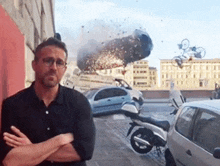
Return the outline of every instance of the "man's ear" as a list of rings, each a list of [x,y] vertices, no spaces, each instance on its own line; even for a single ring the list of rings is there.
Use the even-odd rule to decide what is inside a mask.
[[[64,73],[66,72],[67,66],[65,66]]]
[[[32,67],[35,72],[36,69],[36,61],[34,59],[32,62]]]

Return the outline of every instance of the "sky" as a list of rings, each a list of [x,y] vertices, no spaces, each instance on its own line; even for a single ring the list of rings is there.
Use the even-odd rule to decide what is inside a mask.
[[[154,46],[150,56],[144,59],[148,60],[151,67],[156,67],[159,71],[160,59],[170,59],[181,54],[181,50],[179,50],[178,46],[184,38],[190,40],[190,47],[203,47],[206,51],[205,59],[220,58],[220,0],[154,0],[156,1],[148,0],[55,0],[55,26],[56,32],[60,33],[63,41],[66,42],[70,57],[76,57],[79,48],[87,43],[89,39],[94,39],[100,42],[113,39],[114,38],[121,38],[132,34],[135,29],[140,29],[148,33],[152,40]]]

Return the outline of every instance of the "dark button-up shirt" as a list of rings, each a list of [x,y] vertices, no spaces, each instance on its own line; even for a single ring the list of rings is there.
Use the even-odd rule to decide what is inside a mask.
[[[7,154],[11,149],[2,139],[3,132],[7,132],[11,133],[10,127],[13,125],[20,129],[31,141],[33,143],[39,143],[47,140],[53,137],[62,133],[73,133],[74,137],[72,144],[82,159],[81,162],[58,163],[54,163],[47,161],[45,161],[39,165],[42,166],[47,165],[56,166],[85,166],[85,160],[91,159],[93,153],[94,147],[95,133],[95,129],[91,113],[91,109],[88,101],[84,95],[74,90],[59,85],[59,92],[57,97],[47,108],[43,101],[38,98],[35,92],[34,87],[34,82],[30,87],[21,91],[9,98],[3,101],[2,108],[2,129],[0,147],[0,161],[2,161]]]

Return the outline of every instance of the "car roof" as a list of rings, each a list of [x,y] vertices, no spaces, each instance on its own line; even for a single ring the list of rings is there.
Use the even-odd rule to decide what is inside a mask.
[[[181,106],[190,106],[202,108],[211,110],[219,114],[220,114],[220,99],[216,99],[214,100],[208,100],[194,101],[185,103]]]
[[[105,85],[107,86],[103,86],[95,88],[91,88],[90,90],[97,90],[109,88],[118,88],[126,90],[125,89],[125,88],[117,86],[109,85]]]

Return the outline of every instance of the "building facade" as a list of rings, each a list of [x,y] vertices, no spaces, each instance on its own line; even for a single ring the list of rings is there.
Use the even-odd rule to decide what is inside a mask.
[[[143,90],[143,89],[145,90],[150,87],[150,74],[148,61],[140,60],[141,61],[137,61],[133,63],[133,87],[136,89]]]
[[[176,66],[175,64],[176,63],[171,60],[170,60],[165,59],[160,61],[160,83],[161,89],[168,89],[170,88],[170,84],[171,82],[180,89],[183,90],[195,90],[202,89],[213,90],[215,87],[215,83],[220,84],[220,59],[193,59],[189,61],[185,61],[182,68]]]
[[[158,73],[156,68],[154,67],[149,67],[149,71],[150,81],[150,85],[151,89],[157,89],[158,87]]]
[[[156,89],[158,84],[158,80],[157,69],[154,67],[149,67],[148,61],[142,60],[141,60],[130,64],[129,64],[125,67],[119,67],[111,69],[99,70],[96,71],[96,74],[79,74],[80,72],[78,68],[77,67],[76,62],[69,62],[67,71],[64,76],[62,80],[63,85],[67,86],[71,88],[74,86],[77,87],[78,85],[81,90],[97,87],[105,85],[115,84],[114,79],[115,78],[123,79],[124,80],[132,87],[138,90]]]
[[[25,87],[29,86],[34,79],[34,73],[31,66],[31,61],[33,60],[34,56],[33,52],[37,45],[45,39],[49,37],[54,36],[55,31],[54,22],[54,4],[53,0],[0,0],[0,67],[1,65],[0,74],[0,108],[1,106],[2,100],[9,96],[14,94]]]

